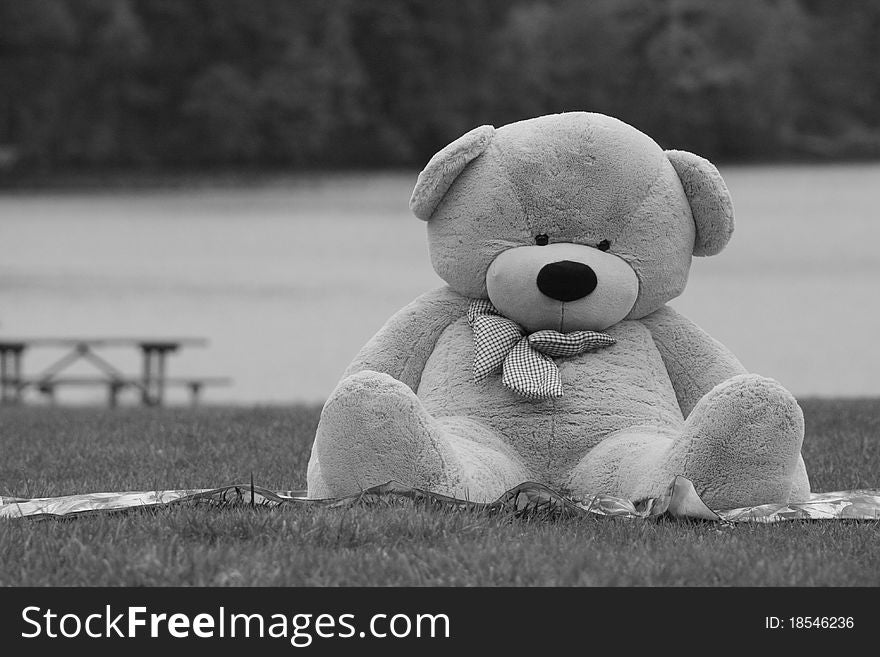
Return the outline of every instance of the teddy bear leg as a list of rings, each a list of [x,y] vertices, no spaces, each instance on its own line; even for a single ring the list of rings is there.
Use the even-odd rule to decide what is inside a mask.
[[[452,416],[437,419],[437,424],[455,454],[459,464],[459,485],[453,496],[477,502],[493,501],[518,484],[535,479],[517,453],[492,430],[478,421],[468,417]]]
[[[672,480],[662,475],[657,476],[657,470],[674,444],[673,437],[660,434],[653,428],[646,427],[629,429],[606,437],[583,458],[570,472],[566,486],[566,492],[576,499],[586,500],[598,494],[604,494],[621,497],[634,501],[654,498],[663,493]]]
[[[521,474],[515,460],[501,450],[501,442],[486,428],[464,418],[433,418],[408,386],[383,373],[362,371],[342,381],[325,404],[317,431],[308,473],[309,497],[333,497],[357,493],[366,488],[392,480],[433,492],[480,501],[493,499],[506,489],[496,490]]]
[[[676,441],[663,468],[669,477],[680,474],[690,479],[705,503],[714,508],[730,508],[771,503],[786,503],[804,500],[809,497],[809,483],[800,453],[804,432],[803,414],[795,399],[783,386],[771,379],[752,374],[746,374],[733,377],[717,385],[698,402],[687,419],[682,434]]]
[[[646,427],[638,427],[607,437],[587,454],[571,472],[568,486],[573,496],[585,499],[599,493],[617,495],[636,501],[661,495],[678,474],[690,479],[706,504],[713,508],[732,508],[769,503],[791,503],[807,501],[810,496],[810,485],[800,451],[803,438],[803,415],[793,396],[773,379],[748,374],[733,377],[715,387],[698,402],[687,419],[680,435],[664,435]]]
[[[323,476],[318,457],[317,450],[313,444],[307,469],[307,493],[309,498],[316,499],[325,499],[332,498],[333,495]]]
[[[803,457],[799,455],[797,464],[792,482],[791,490],[789,499],[789,503],[800,503],[809,501],[811,494],[811,488]]]

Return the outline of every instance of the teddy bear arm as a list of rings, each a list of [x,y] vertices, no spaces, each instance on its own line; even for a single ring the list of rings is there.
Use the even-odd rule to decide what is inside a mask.
[[[471,300],[453,291],[447,286],[423,294],[392,316],[358,353],[343,375],[344,379],[358,372],[368,370],[385,373],[406,384],[415,392],[418,387],[426,362],[433,351],[440,335],[455,320],[464,315]]]
[[[680,408],[684,417],[688,417],[691,411],[700,399],[718,384],[735,376],[748,373],[745,368],[731,351],[695,324],[667,305],[640,320],[651,332],[655,345],[660,353],[675,391]]]

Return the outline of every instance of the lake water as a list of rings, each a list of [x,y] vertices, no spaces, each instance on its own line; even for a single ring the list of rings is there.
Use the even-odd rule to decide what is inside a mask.
[[[394,312],[422,292],[442,284],[429,265],[424,224],[410,215],[407,204],[417,172],[393,174],[333,175],[275,179],[250,187],[98,193],[8,193],[0,196],[0,337],[205,336],[209,346],[184,350],[169,360],[171,375],[218,375],[234,377],[233,386],[208,390],[205,400],[220,403],[281,403],[324,400],[357,350]],[[730,347],[750,370],[774,377],[798,395],[880,395],[880,248],[880,164],[720,168],[735,198],[737,229],[729,248],[716,258],[695,259],[688,290],[671,304]],[[102,353],[133,375],[140,363],[135,353],[117,348]],[[61,353],[43,348],[26,354],[26,371],[34,373]],[[104,392],[94,391],[87,399],[101,399]],[[171,400],[186,400],[181,390]],[[72,371],[86,373],[85,363]]]

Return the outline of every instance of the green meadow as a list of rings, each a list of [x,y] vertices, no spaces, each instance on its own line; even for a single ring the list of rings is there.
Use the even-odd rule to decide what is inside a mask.
[[[55,520],[20,519],[0,521],[0,586],[818,586],[880,586],[880,521],[789,521],[773,525],[741,524],[730,526],[694,521],[521,517],[390,503],[333,509],[294,504],[278,507],[182,505]],[[5,407],[0,410],[0,495],[38,497],[104,491],[204,488],[251,481],[271,489],[303,489],[310,445],[320,412],[319,405],[296,406],[171,408],[73,408]],[[802,400],[807,429],[804,454],[815,492],[880,487],[880,399],[811,399]]]

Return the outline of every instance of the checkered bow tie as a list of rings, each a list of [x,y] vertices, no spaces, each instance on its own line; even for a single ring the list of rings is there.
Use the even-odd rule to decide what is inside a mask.
[[[563,333],[552,330],[543,330],[527,335],[521,326],[500,314],[489,300],[479,299],[471,303],[467,315],[468,321],[473,330],[475,343],[473,373],[475,382],[479,383],[502,366],[502,384],[523,397],[536,400],[562,397],[563,391],[558,368],[553,358],[568,357],[612,345],[617,341],[608,334],[592,331],[578,331]]]

